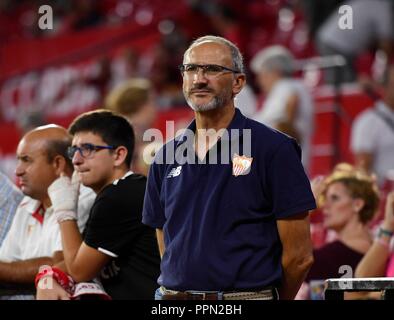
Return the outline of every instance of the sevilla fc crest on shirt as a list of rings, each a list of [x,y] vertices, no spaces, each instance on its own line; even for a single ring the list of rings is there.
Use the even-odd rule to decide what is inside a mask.
[[[235,153],[233,157],[233,165],[232,172],[234,176],[245,175],[249,173],[250,169],[253,159],[252,157],[241,156]]]

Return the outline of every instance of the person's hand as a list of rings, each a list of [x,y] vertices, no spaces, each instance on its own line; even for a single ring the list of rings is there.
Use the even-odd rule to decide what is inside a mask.
[[[54,212],[57,218],[57,221],[60,222],[67,220],[77,220],[77,210],[79,191],[80,182],[78,176],[75,171],[71,179],[67,176],[63,174],[50,185],[48,189],[48,194],[50,198]]]
[[[316,201],[318,201],[319,197],[323,191],[324,189],[324,181],[325,177],[321,175],[319,175],[317,176],[311,180],[311,186],[312,192]]]
[[[38,283],[37,287],[36,298],[38,300],[70,300],[70,294],[59,285],[55,280],[50,277],[43,277]]]
[[[383,229],[394,232],[394,191],[393,191],[389,193],[386,200],[385,213],[384,219],[382,225],[381,225]]]
[[[310,288],[308,283],[304,281],[301,286],[294,300],[310,300]]]

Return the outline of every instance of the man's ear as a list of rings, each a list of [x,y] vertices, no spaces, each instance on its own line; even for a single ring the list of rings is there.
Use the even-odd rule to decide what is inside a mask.
[[[243,74],[236,74],[235,77],[233,84],[233,94],[234,96],[238,94],[242,89],[245,86],[246,82],[246,75],[242,73]]]
[[[66,160],[63,156],[59,155],[56,155],[52,161],[53,167],[54,165],[56,175],[59,176],[60,176],[61,173],[65,173],[67,168],[67,165]]]
[[[128,152],[127,148],[123,146],[118,146],[114,152],[115,161],[114,164],[116,166],[120,166],[124,163],[126,158],[128,154]]]
[[[364,207],[365,203],[365,201],[364,200],[360,198],[357,198],[353,200],[353,208],[356,212],[360,212],[363,207]]]

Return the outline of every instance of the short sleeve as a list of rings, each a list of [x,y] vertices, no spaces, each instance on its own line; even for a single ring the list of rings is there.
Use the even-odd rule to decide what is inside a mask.
[[[130,207],[124,207],[116,201],[110,197],[102,197],[97,200],[92,208],[90,220],[88,222],[85,229],[84,242],[89,246],[105,253],[111,256],[116,257],[120,255],[124,248],[129,248],[129,244],[138,236],[141,230],[142,226],[140,219],[141,215],[133,214],[131,211]],[[135,211],[142,208],[134,208]]]
[[[272,210],[277,219],[285,218],[299,213],[315,209],[316,207],[315,200],[312,193],[310,183],[308,178],[301,163],[301,150],[294,139],[288,139],[282,143],[274,153],[271,160],[268,165],[266,172],[267,176],[268,192],[270,196],[272,204]]]
[[[351,133],[351,149],[353,153],[365,152],[372,153],[374,152],[375,147],[377,144],[375,131],[375,127],[376,127],[373,123],[373,119],[369,115],[369,113],[364,113],[359,116],[354,122]]]
[[[160,193],[162,181],[159,164],[153,163],[150,168],[148,176],[148,180],[145,194],[144,203],[143,215],[142,222],[147,225],[156,228],[162,229],[166,220],[165,215],[164,209],[160,197]]]

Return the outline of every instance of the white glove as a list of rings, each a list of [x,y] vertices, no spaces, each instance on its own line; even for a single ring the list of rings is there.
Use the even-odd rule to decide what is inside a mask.
[[[80,182],[78,176],[75,171],[71,179],[67,176],[61,176],[57,179],[49,186],[48,190],[48,194],[50,198],[54,212],[56,216],[58,222],[69,220],[77,220],[77,211],[79,191]]]

